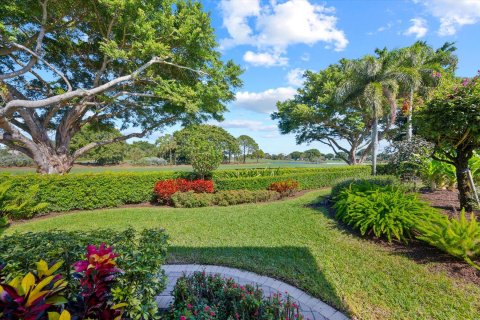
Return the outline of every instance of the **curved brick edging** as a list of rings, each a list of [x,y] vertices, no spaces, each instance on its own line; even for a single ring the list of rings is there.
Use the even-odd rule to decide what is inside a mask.
[[[178,278],[185,274],[190,274],[197,271],[204,271],[208,274],[219,274],[223,277],[232,278],[238,283],[243,285],[248,284],[258,285],[263,291],[266,296],[276,293],[283,293],[287,292],[299,305],[301,312],[306,319],[315,320],[348,320],[349,318],[339,311],[333,308],[325,303],[290,285],[269,277],[259,275],[255,273],[227,267],[206,265],[187,264],[185,265],[164,265],[162,268],[169,279],[166,290],[157,297],[157,302],[160,309],[166,309],[173,300],[171,293]]]

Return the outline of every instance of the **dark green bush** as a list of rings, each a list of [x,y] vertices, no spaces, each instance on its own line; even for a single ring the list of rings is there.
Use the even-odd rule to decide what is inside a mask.
[[[23,193],[18,194],[14,194],[10,191],[12,187],[10,181],[6,181],[0,184],[0,227],[4,227],[8,225],[8,219],[24,219],[31,218],[49,206],[47,205],[49,204],[40,202],[38,197],[39,187],[38,185],[32,185],[25,189]]]
[[[414,193],[406,193],[404,189],[398,186],[388,185],[379,185],[377,181],[373,182],[360,180],[353,182],[338,193],[333,199],[335,203],[334,207],[336,211],[336,218],[345,223],[360,231],[361,235],[372,234],[378,237],[385,237],[390,243],[394,237],[400,241],[406,242],[411,238],[413,230],[419,220],[429,221],[440,217],[440,214],[435,211],[425,203],[420,201]]]
[[[188,208],[212,206],[212,205],[225,206],[247,203],[265,202],[266,201],[279,199],[280,195],[278,192],[266,190],[223,190],[225,191],[220,191],[214,194],[208,193],[196,193],[192,191],[186,192],[177,192],[172,197],[173,206]]]
[[[421,234],[417,238],[454,256],[462,259],[478,270],[480,270],[480,264],[473,261],[480,257],[480,227],[473,212],[468,220],[463,209],[459,219],[454,218],[448,219],[446,216],[435,221],[418,221],[416,228]]]
[[[392,176],[375,176],[377,177],[366,178],[358,179],[360,178],[347,179],[333,186],[331,192],[331,199],[335,198],[343,189],[348,188],[351,184],[367,182],[376,185],[381,186],[385,186],[389,185],[396,186],[400,185],[400,181],[396,177]]]
[[[44,211],[65,211],[77,209],[90,209],[112,207],[127,204],[147,202],[151,200],[154,185],[159,180],[183,177],[192,177],[191,173],[183,172],[161,171],[157,172],[102,173],[88,174],[48,175],[0,175],[0,183],[7,180],[11,182],[13,195],[23,194],[30,185],[39,184],[38,200],[50,204]],[[235,190],[244,189],[255,190],[266,189],[271,183],[288,179],[294,179],[298,181],[303,189],[310,189],[331,186],[338,182],[348,178],[370,176],[370,166],[345,166],[330,168],[306,169],[299,168],[293,169],[280,169],[279,175],[242,178],[222,178],[237,170],[220,170],[214,172],[213,177],[217,190]]]
[[[74,286],[78,282],[73,281],[73,270],[69,268],[74,262],[84,259],[85,247],[89,244],[99,245],[105,243],[113,245],[115,252],[120,255],[116,260],[118,265],[124,272],[118,279],[119,285],[112,291],[117,302],[127,302],[126,310],[128,315],[135,319],[151,319],[156,316],[158,309],[154,298],[164,290],[166,279],[161,267],[165,260],[167,249],[167,236],[163,230],[147,229],[138,234],[132,228],[121,232],[107,229],[91,231],[72,232],[56,231],[21,234],[17,233],[10,236],[3,236],[0,242],[0,261],[6,263],[3,273],[13,276],[19,276],[37,268],[35,263],[41,259],[48,261],[65,261],[59,272],[65,276],[69,286]],[[70,292],[76,292],[75,288],[71,287]]]

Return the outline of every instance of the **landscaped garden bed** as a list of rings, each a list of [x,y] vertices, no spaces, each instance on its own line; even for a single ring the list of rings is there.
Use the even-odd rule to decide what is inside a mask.
[[[432,254],[425,260],[411,258],[411,248],[415,248],[414,240],[407,246],[367,240],[346,230],[331,217],[321,199],[329,195],[329,190],[309,192],[299,197],[277,202],[226,207],[183,209],[174,209],[162,207],[121,208],[80,212],[27,222],[13,226],[4,232],[8,235],[14,232],[38,232],[56,229],[65,230],[79,230],[82,235],[91,230],[100,237],[99,227],[112,228],[119,231],[133,225],[138,230],[157,227],[165,228],[170,236],[167,263],[195,263],[232,266],[280,279],[304,290],[349,315],[362,319],[408,318],[463,319],[474,319],[478,315],[480,287],[468,279],[453,277],[444,271],[442,258],[436,259],[433,252],[440,253],[439,257],[446,257],[433,247]],[[473,268],[457,259],[462,267]]]

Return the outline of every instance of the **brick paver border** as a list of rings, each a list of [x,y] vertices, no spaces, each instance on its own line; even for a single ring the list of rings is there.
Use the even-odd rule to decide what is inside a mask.
[[[162,268],[165,272],[168,278],[167,289],[156,298],[160,309],[167,309],[173,299],[171,292],[178,278],[185,274],[189,274],[199,271],[204,271],[208,274],[219,274],[223,277],[232,278],[238,283],[243,285],[247,284],[258,285],[263,291],[266,296],[276,293],[283,293],[287,292],[296,302],[299,305],[301,312],[306,319],[315,320],[348,320],[349,318],[342,313],[318,299],[311,296],[299,289],[290,285],[272,278],[260,275],[255,273],[227,267],[220,266],[189,264],[181,265],[164,265]]]

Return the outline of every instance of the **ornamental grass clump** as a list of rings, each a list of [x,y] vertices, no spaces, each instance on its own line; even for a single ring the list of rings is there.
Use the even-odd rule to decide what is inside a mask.
[[[226,279],[216,275],[208,275],[204,272],[196,272],[189,276],[183,276],[179,278],[173,291],[174,300],[169,313],[169,319],[210,319],[215,320],[232,319],[242,319],[246,320],[255,319],[279,319],[277,320],[297,319],[302,320],[303,316],[300,314],[299,307],[287,294],[282,298],[282,294],[276,294],[264,299],[262,290],[251,285],[240,285],[230,278]]]
[[[369,181],[358,180],[341,190],[333,199],[335,203],[333,207],[336,211],[335,216],[336,218],[357,230],[363,235],[367,234],[385,238],[390,242],[394,239],[405,242],[411,239],[413,230],[419,220],[429,221],[438,219],[440,215],[427,205],[419,200],[415,194],[405,192],[405,190],[398,186],[386,185],[383,186]]]

